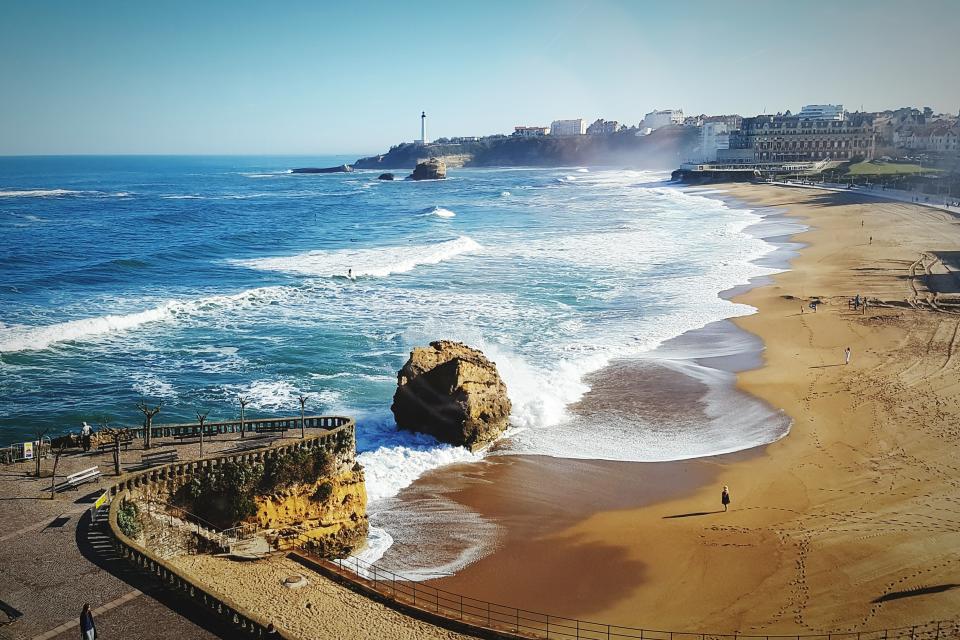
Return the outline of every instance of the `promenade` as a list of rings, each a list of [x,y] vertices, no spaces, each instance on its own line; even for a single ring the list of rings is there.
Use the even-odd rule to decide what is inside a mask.
[[[57,478],[97,465],[103,473],[102,479],[50,497],[50,477],[33,478],[34,465],[32,461],[0,466],[0,608],[0,638],[35,639],[76,638],[80,608],[88,601],[93,609],[100,638],[192,638],[202,639],[231,637],[231,630],[186,601],[173,598],[115,554],[108,536],[91,520],[89,509],[114,478],[112,452],[66,453],[59,462]],[[122,456],[124,472],[138,465],[142,448],[138,440]],[[194,459],[199,451],[197,444],[164,446],[177,451],[181,459]],[[205,454],[235,446],[233,439],[205,442]],[[48,476],[53,459],[43,460],[43,473]]]

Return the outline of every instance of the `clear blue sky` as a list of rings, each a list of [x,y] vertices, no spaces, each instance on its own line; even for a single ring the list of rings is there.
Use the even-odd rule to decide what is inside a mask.
[[[807,0],[644,2],[529,1],[437,2],[247,2],[242,0],[185,2],[0,0],[0,154],[117,153],[367,153],[418,137],[420,109],[427,110],[431,137],[509,132],[515,124],[548,124],[553,118],[604,117],[635,124],[652,108],[682,107],[687,113],[757,113],[799,108],[803,103],[836,102],[872,110],[915,104],[953,113],[960,109],[960,1]]]

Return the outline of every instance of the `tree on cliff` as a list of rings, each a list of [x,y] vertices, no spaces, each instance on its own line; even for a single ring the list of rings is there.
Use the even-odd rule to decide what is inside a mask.
[[[36,444],[34,448],[33,455],[35,463],[35,476],[40,479],[41,475],[41,461],[43,450],[43,439],[49,431],[49,428],[44,428],[42,429],[36,429],[34,432]]]
[[[119,476],[121,473],[121,451],[120,446],[123,441],[128,439],[129,433],[128,429],[114,428],[110,427],[111,420],[108,416],[104,416],[99,422],[100,428],[98,431],[99,434],[109,439],[113,446],[113,459],[115,471],[115,475]]]
[[[163,404],[162,400],[153,408],[149,407],[143,399],[137,404],[137,408],[145,415],[144,428],[144,449],[151,449],[152,433],[152,421],[155,415],[159,413]]]

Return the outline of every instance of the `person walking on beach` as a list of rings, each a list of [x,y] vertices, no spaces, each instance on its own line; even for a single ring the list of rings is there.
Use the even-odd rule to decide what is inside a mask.
[[[723,507],[723,511],[726,512],[731,501],[729,489],[727,485],[724,485],[721,495],[721,500]]]
[[[850,347],[846,347],[844,352],[845,356],[845,365],[849,365],[850,360],[851,356],[851,349]]]
[[[84,422],[82,423],[81,434],[82,448],[84,452],[88,452],[90,450],[91,446],[92,429],[88,423]]]
[[[81,640],[95,640],[96,636],[96,630],[92,613],[90,609],[90,604],[87,603],[83,605],[80,618]]]

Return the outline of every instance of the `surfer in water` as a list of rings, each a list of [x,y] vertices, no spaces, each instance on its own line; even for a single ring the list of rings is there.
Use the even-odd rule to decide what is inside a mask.
[[[348,272],[347,277],[348,279],[353,280],[352,269],[353,268],[348,268]]]

